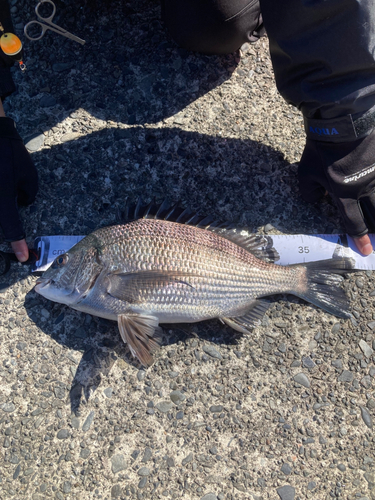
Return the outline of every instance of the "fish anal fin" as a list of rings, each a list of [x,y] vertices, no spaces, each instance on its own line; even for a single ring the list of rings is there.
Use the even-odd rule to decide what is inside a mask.
[[[247,311],[242,316],[230,317],[224,317],[219,319],[221,319],[232,328],[242,333],[247,333],[251,331],[255,326],[259,326],[264,315],[270,305],[270,303],[264,300],[254,300]]]
[[[133,356],[139,359],[143,366],[148,367],[153,363],[152,353],[159,347],[157,340],[160,339],[159,330],[159,322],[157,317],[151,315],[131,314],[123,314],[118,316],[118,325],[121,336],[124,342],[128,344],[130,350]]]

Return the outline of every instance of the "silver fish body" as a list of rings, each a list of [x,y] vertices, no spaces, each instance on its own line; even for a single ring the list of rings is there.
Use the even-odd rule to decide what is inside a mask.
[[[310,301],[337,315],[347,317],[347,302],[339,285],[341,278],[336,274],[349,269],[351,265],[346,258],[332,263],[324,261],[322,270],[316,264],[301,266],[278,266],[255,257],[263,240],[253,236],[245,238],[237,231],[213,231],[165,220],[143,218],[129,223],[99,229],[82,240],[64,255],[58,257],[37,283],[36,291],[50,300],[66,304],[75,309],[108,319],[117,320],[122,337],[129,345],[132,352],[146,366],[152,362],[151,352],[158,346],[154,335],[159,323],[196,322],[217,317],[241,332],[248,331],[259,321],[269,305],[257,298],[280,293],[291,293]]]

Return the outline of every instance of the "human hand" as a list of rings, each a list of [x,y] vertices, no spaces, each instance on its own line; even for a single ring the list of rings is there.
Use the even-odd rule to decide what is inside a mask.
[[[364,256],[372,253],[373,249],[367,232],[375,229],[375,131],[366,137],[345,143],[334,143],[315,141],[308,139],[299,165],[298,174],[301,193],[304,199],[309,202],[316,202],[328,191],[338,208],[343,219],[346,230],[355,240],[358,249]]]
[[[19,216],[18,209],[18,205],[28,205],[34,201],[38,187],[37,171],[16,129],[12,119],[5,117],[0,117],[0,226],[5,240],[11,243],[13,249],[19,261],[23,262],[28,259],[29,253],[25,240],[25,236],[22,223]]]
[[[29,256],[29,250],[25,239],[22,239],[22,240],[11,242],[11,246],[17,258],[20,262],[25,262],[28,260]]]

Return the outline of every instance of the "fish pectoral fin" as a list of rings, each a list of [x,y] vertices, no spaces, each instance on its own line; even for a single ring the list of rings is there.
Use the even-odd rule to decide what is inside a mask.
[[[142,364],[146,367],[150,366],[153,362],[153,358],[151,353],[155,351],[159,346],[160,336],[159,331],[160,333],[159,321],[157,317],[151,315],[133,314],[123,314],[118,316],[118,325],[121,337],[125,343],[127,343],[133,356],[138,358]]]
[[[188,287],[194,290],[194,286],[188,280],[193,276],[199,276],[184,272],[174,271],[141,271],[130,273],[114,273],[107,276],[109,284],[106,292],[113,297],[131,303],[136,303],[144,297],[145,290],[160,290],[166,287],[173,286]]]
[[[221,319],[232,328],[242,333],[247,333],[252,330],[255,326],[259,326],[262,319],[265,313],[269,309],[270,303],[264,300],[254,300],[249,308],[244,315],[236,317],[224,317],[219,319]]]

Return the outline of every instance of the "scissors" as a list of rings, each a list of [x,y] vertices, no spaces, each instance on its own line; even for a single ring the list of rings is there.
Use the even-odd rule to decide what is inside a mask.
[[[34,41],[39,40],[44,36],[47,30],[53,31],[68,38],[73,40],[81,44],[85,44],[85,40],[82,39],[76,36],[52,22],[56,12],[56,6],[52,0],[41,0],[35,8],[35,10],[38,20],[34,20],[27,23],[24,28],[24,33],[26,37],[30,40]],[[49,17],[44,17],[38,12],[41,6],[46,3],[51,4],[53,9],[52,13]],[[28,33],[29,30],[32,25],[39,25],[41,28],[41,34],[38,36],[33,36]]]

